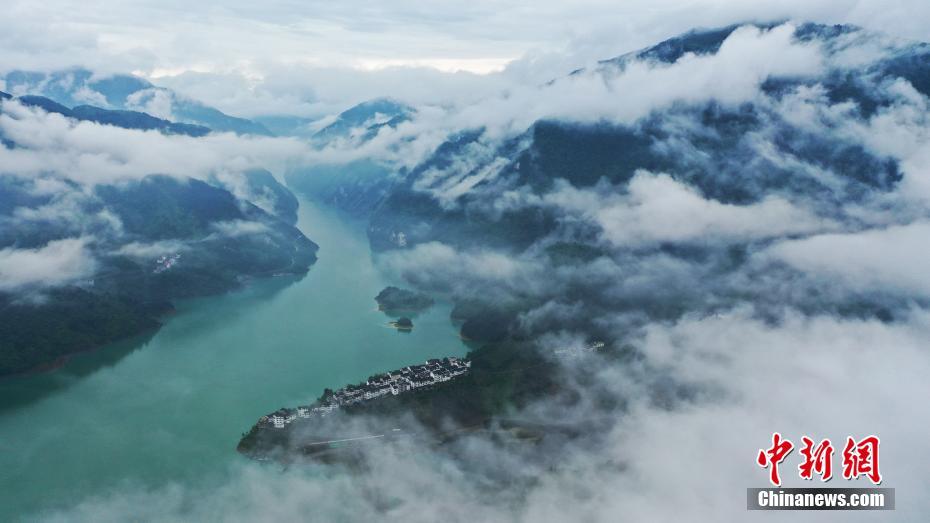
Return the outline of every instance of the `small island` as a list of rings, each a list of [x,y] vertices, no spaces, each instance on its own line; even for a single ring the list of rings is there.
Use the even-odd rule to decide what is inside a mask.
[[[434,300],[425,294],[392,286],[387,286],[375,297],[379,310],[386,311],[420,311],[428,308],[434,304]]]
[[[407,317],[401,317],[395,321],[389,322],[391,326],[395,327],[399,330],[407,331],[412,330],[413,326],[412,320]]]

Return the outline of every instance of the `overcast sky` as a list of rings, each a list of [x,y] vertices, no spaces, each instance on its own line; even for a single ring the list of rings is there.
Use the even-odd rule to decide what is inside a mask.
[[[918,0],[836,0],[824,3],[801,0],[701,0],[679,1],[661,0],[493,1],[443,2],[419,0],[325,2],[316,0],[194,2],[175,0],[50,0],[40,3],[27,0],[7,0],[0,21],[0,71],[16,69],[54,69],[78,65],[100,72],[134,72],[231,112],[248,116],[289,112],[318,116],[319,112],[374,96],[407,94],[418,101],[438,103],[467,94],[498,90],[513,82],[532,83],[544,81],[590,62],[649,45],[697,26],[710,27],[743,21],[785,19],[858,24],[898,36],[930,41],[930,3]]]
[[[769,1],[697,0],[672,2],[667,0],[578,0],[570,2],[536,1],[501,2],[484,0],[452,3],[420,0],[322,2],[313,0],[195,2],[175,0],[51,0],[40,3],[24,0],[7,1],[2,24],[5,66],[29,67],[80,62],[102,66],[130,67],[153,75],[186,71],[249,70],[270,62],[372,68],[394,65],[426,65],[446,70],[492,71],[530,52],[582,51],[583,47],[605,55],[622,52],[698,25],[715,25],[750,19],[795,18],[831,22],[852,22],[914,38],[928,39],[930,6],[925,2],[910,0]]]

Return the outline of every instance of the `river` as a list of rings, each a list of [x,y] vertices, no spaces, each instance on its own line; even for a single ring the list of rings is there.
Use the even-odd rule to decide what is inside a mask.
[[[373,297],[389,283],[373,264],[363,226],[332,211],[301,200],[299,228],[320,246],[319,259],[305,278],[273,278],[253,282],[245,288],[225,295],[185,301],[158,332],[77,356],[55,371],[0,380],[0,521],[26,519],[49,510],[64,508],[127,486],[139,489],[196,486],[220,482],[245,460],[234,451],[238,438],[262,415],[280,407],[309,403],[326,387],[337,388],[379,372],[441,356],[465,354],[466,350],[449,320],[449,305],[440,303],[416,318],[412,333],[399,332],[385,325],[389,318],[377,310]]]

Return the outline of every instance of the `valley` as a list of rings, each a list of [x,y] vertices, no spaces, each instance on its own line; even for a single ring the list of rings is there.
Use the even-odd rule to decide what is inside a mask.
[[[276,407],[309,402],[325,388],[338,388],[384,370],[467,352],[449,321],[450,306],[440,302],[419,317],[416,330],[406,336],[384,327],[385,315],[377,310],[373,298],[387,283],[372,264],[363,225],[305,200],[300,204],[300,229],[320,243],[319,260],[306,275],[253,280],[241,289],[225,295],[181,301],[159,331],[76,356],[52,372],[0,379],[0,483],[21,485],[19,489],[0,491],[0,519],[71,505],[96,493],[128,484],[152,489],[179,485],[191,489],[206,488],[254,466],[234,451],[239,437],[259,416]]]

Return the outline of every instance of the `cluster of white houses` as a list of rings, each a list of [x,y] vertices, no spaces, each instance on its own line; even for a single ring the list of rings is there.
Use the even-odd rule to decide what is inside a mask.
[[[555,350],[554,353],[561,356],[578,356],[585,353],[599,351],[605,347],[605,343],[602,341],[595,341],[582,347],[569,347]]]
[[[350,405],[388,395],[396,395],[412,390],[448,381],[469,372],[471,362],[453,357],[440,359],[431,359],[423,364],[405,367],[401,369],[373,376],[364,383],[356,385],[350,385],[336,391],[328,391],[321,400],[310,406],[300,406],[295,409],[282,408],[260,419],[260,424],[275,428],[283,428],[288,424],[299,418],[303,419],[326,415],[339,407]]]
[[[170,270],[179,260],[182,254],[178,253],[169,255],[163,255],[158,258],[155,263],[155,267],[152,272],[156,274]]]

